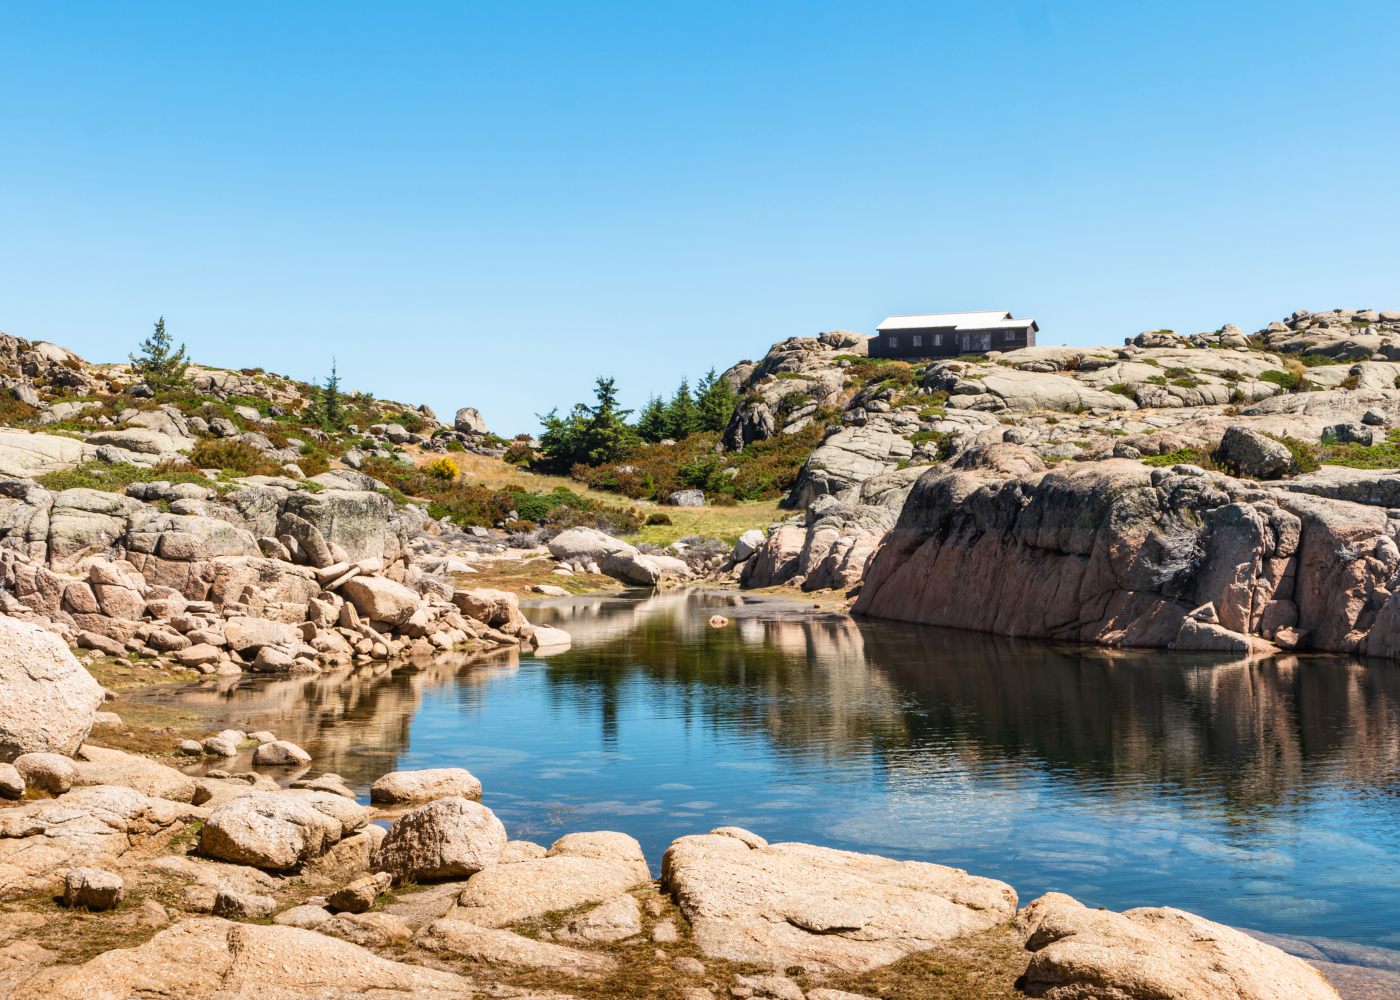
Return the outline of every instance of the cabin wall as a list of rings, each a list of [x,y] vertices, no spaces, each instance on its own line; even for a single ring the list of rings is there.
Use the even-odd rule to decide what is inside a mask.
[[[956,332],[949,328],[927,328],[881,332],[870,342],[870,355],[874,357],[896,359],[944,359],[966,354],[981,354],[990,351],[1009,351],[1035,345],[1034,331],[1027,329],[960,330]]]

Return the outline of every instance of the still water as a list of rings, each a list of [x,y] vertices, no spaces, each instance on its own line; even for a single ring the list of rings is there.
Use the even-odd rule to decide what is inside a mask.
[[[1051,888],[1109,908],[1168,903],[1238,926],[1400,948],[1400,666],[1292,656],[1246,661],[1154,652],[1110,652],[798,612],[796,605],[712,594],[572,599],[529,608],[531,620],[566,628],[576,640],[569,651],[543,659],[509,656],[225,686],[210,684],[174,696],[219,722],[269,728],[313,752],[317,771],[337,771],[362,791],[381,773],[398,768],[466,766],[484,782],[486,799],[514,837],[546,842],[570,830],[618,829],[639,838],[654,869],[672,838],[732,823],[774,840],[800,840],[952,865],[1009,881],[1026,901]],[[733,619],[726,629],[706,626],[714,612]]]

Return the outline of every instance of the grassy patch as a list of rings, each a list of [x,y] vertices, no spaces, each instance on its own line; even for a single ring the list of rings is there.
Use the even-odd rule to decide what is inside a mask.
[[[164,464],[151,468],[124,463],[119,464],[87,463],[71,469],[50,472],[36,478],[36,482],[47,489],[58,491],[81,488],[120,493],[129,485],[139,482],[152,482],[191,483],[211,488],[217,485],[188,464]]]

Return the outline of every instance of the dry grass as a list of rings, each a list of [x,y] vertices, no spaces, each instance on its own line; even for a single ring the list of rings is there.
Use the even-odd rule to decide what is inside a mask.
[[[632,542],[647,542],[661,546],[690,535],[718,538],[731,543],[749,528],[764,529],[784,516],[775,500],[745,502],[730,506],[710,506],[695,508],[679,508],[638,501],[632,504],[643,511],[665,513],[673,524],[648,526],[629,538]],[[560,487],[566,488],[590,500],[609,505],[628,502],[620,494],[592,489],[572,478],[534,473],[497,459],[470,453],[456,453],[451,456],[467,480],[494,489],[517,487],[530,491],[546,493]],[[426,465],[440,456],[430,453],[417,453],[412,456],[417,465]]]
[[[623,585],[610,577],[590,574],[576,574],[572,576],[554,576],[552,571],[556,564],[547,556],[518,560],[494,560],[477,563],[478,573],[454,577],[454,585],[464,588],[490,588],[508,591],[524,596],[539,596],[530,594],[530,587],[535,584],[548,584],[558,586],[574,594],[590,594],[623,589]]]

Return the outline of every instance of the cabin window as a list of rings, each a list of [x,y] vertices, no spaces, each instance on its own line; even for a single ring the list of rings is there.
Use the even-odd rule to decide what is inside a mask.
[[[932,337],[932,346],[937,347],[942,347],[942,334],[933,334]]]
[[[1004,338],[1006,342],[1013,342],[1016,338],[1016,332],[1009,330],[1005,332]]]
[[[889,338],[889,346],[892,348],[896,348],[898,345],[898,339],[896,335],[890,333]]]
[[[912,346],[917,348],[922,346],[922,339],[921,335],[912,335]]]

